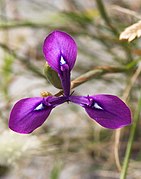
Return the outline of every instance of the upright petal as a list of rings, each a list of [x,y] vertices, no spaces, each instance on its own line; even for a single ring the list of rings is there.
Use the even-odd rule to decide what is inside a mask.
[[[80,105],[85,108],[85,109],[89,116],[97,122],[102,126],[106,128],[113,129],[121,128],[122,127],[131,124],[131,113],[127,105],[120,99],[116,96],[104,94],[99,94],[99,95],[83,97],[84,96],[71,96],[69,100]]]
[[[52,69],[53,69],[59,73],[60,73],[61,64],[62,65],[66,63],[69,67],[69,69],[70,71],[73,67],[74,66],[77,54],[77,47],[75,42],[72,37],[68,34],[64,32],[57,30],[49,34],[46,38],[43,45],[43,52],[46,59],[46,60]]]

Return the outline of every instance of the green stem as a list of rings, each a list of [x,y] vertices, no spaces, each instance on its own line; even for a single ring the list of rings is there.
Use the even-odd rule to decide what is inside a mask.
[[[52,29],[50,25],[45,23],[40,23],[27,21],[17,22],[19,21],[15,21],[11,22],[6,22],[8,23],[1,22],[0,25],[0,29],[4,29],[19,28],[23,27],[36,28],[47,28]]]
[[[127,172],[130,158],[131,152],[132,147],[135,134],[139,119],[141,108],[141,95],[138,102],[138,107],[136,113],[135,111],[134,121],[133,125],[132,125],[129,138],[126,151],[124,160],[122,169],[120,177],[120,179],[126,179]]]
[[[111,20],[108,15],[105,8],[102,0],[96,0],[97,6],[99,11],[102,18],[110,29],[111,29],[112,33],[116,36],[114,37],[119,37],[119,32],[117,30],[112,24]],[[133,60],[131,52],[129,45],[130,44],[124,43],[126,42],[121,42],[121,44],[126,53],[127,57],[129,60],[130,61],[132,61]]]
[[[106,11],[102,0],[96,0],[97,6],[101,15],[101,16],[105,22],[111,29],[113,33],[115,36],[119,36],[119,34],[117,30],[112,24],[110,19]]]

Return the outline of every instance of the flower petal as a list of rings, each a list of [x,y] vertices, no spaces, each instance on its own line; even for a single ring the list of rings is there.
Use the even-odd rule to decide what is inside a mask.
[[[127,105],[120,99],[116,96],[103,94],[99,94],[99,95],[83,97],[84,96],[72,96],[69,100],[73,102],[79,104],[83,107],[84,107],[89,116],[97,122],[102,126],[106,128],[113,129],[120,128],[127,125],[131,124],[131,113]]]
[[[66,64],[69,66],[69,70],[71,70],[73,67],[76,59],[77,53],[77,47],[75,42],[71,36],[64,32],[57,30],[49,34],[46,38],[43,45],[43,52],[46,59],[46,60],[50,66],[50,67],[56,71],[60,74],[61,66],[62,65]]]
[[[24,133],[26,134],[30,133],[43,124],[46,119],[49,115],[51,111],[53,108],[53,106],[45,106],[43,102],[43,98],[37,97],[33,98],[26,98],[19,101],[15,104],[11,112],[9,122],[9,128],[16,132],[20,133]]]
[[[64,95],[68,97],[69,97],[70,93],[70,72],[68,68],[68,65],[64,64],[63,66],[62,64],[61,71],[62,69],[62,74],[59,74],[61,80],[62,88],[63,86]]]

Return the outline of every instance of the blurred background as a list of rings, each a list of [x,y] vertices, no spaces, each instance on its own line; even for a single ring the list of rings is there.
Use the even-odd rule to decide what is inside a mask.
[[[74,89],[76,94],[83,95],[91,95],[99,93],[106,93],[116,95],[123,99],[130,107],[132,112],[132,116],[141,117],[137,111],[141,85],[140,80],[140,68],[141,44],[139,38],[130,43],[123,41],[119,41],[119,35],[125,28],[139,21],[141,16],[141,1],[137,0],[118,0],[113,1],[107,0],[103,1],[99,0],[39,0],[0,0],[0,178],[3,179],[118,179],[120,174],[120,165],[123,161],[131,127],[126,127],[119,132],[102,128],[88,117],[81,107],[71,104],[68,105],[64,104],[60,106],[53,111],[44,125],[29,135],[16,134],[8,129],[8,120],[11,108],[20,98],[40,96],[41,91],[48,91],[54,94],[58,92],[47,80],[43,73],[43,69],[45,62],[42,51],[42,45],[45,38],[50,32],[56,29],[65,31],[73,36],[78,46],[78,55],[76,64],[72,72],[72,80],[93,69],[101,68],[107,70],[81,85]],[[138,123],[132,149],[130,162],[127,179],[139,179],[141,175],[141,119]],[[114,67],[116,71],[110,71],[110,67]],[[123,67],[127,67],[126,70],[119,70]],[[119,158],[117,157],[118,152]]]

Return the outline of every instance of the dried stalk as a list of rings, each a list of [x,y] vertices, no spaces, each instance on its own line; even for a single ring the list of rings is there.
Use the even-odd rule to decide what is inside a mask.
[[[99,67],[94,68],[96,69],[91,70],[84,74],[80,76],[71,82],[71,89],[72,89],[90,80],[94,78],[97,78],[105,74],[114,73],[126,72],[129,69],[126,67],[119,67],[105,66],[101,66]],[[55,94],[55,96],[59,96],[63,94],[63,91],[62,90],[60,91],[59,92]]]
[[[136,70],[131,79],[124,92],[122,99],[125,101],[127,101],[129,95],[131,90],[135,83],[141,72],[141,64],[139,63],[137,70]],[[119,171],[121,171],[121,166],[119,156],[120,139],[121,133],[121,129],[117,130],[116,129],[115,135],[115,139],[114,152],[116,165]]]

